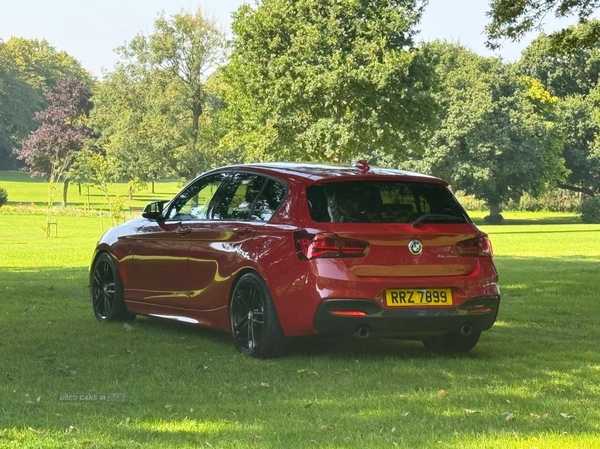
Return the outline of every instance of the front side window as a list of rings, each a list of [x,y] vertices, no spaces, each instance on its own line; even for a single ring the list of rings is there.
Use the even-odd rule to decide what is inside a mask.
[[[210,204],[220,186],[228,176],[228,173],[216,173],[202,178],[191,184],[183,191],[179,195],[172,203],[167,214],[168,219],[185,221],[192,220],[200,220],[207,219],[209,211]]]
[[[358,223],[411,223],[423,215],[433,214],[456,218],[453,222],[467,223],[469,220],[466,214],[451,192],[445,186],[433,183],[386,181],[346,181],[313,185],[307,188],[307,196],[311,218],[317,222]]]

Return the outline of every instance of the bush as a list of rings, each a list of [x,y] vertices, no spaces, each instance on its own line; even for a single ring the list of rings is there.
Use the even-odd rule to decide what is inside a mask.
[[[524,193],[517,202],[511,199],[502,203],[502,210],[513,211],[528,211],[532,212],[539,211],[562,212],[578,212],[581,203],[580,194],[568,190],[560,189],[553,189],[537,197],[532,196],[528,193]]]
[[[554,212],[576,212],[579,210],[581,203],[581,194],[572,191],[561,189],[557,189],[546,194],[543,198],[545,202],[544,209]]]
[[[587,199],[583,201],[580,208],[582,221],[585,223],[600,223],[600,196],[596,196]]]
[[[7,203],[8,199],[7,193],[5,189],[1,187],[0,188],[0,207]]]
[[[536,212],[544,209],[543,201],[541,198],[537,198],[525,192],[520,198],[515,209],[515,210],[524,211]]]
[[[455,195],[460,204],[468,211],[483,211],[487,210],[487,205],[485,201],[477,199],[472,195],[467,195],[460,191],[456,191]]]
[[[537,197],[533,196],[527,192],[522,195],[518,201],[511,199],[506,200],[501,203],[501,210],[508,211],[524,211],[535,212],[539,211],[562,212],[578,212],[581,204],[580,194],[567,190],[557,188],[549,191]],[[465,194],[461,191],[457,191],[455,195],[458,200],[467,211],[487,211],[489,208],[485,201],[476,199],[474,196]]]

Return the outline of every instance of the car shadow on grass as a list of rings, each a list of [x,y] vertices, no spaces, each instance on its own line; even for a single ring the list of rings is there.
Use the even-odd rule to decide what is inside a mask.
[[[332,337],[324,337],[318,336],[287,338],[285,354],[280,358],[325,357],[342,360],[342,359],[353,360],[357,358],[382,359],[393,357],[404,358],[455,357],[468,357],[475,358],[485,356],[474,352],[463,354],[443,354],[427,351],[420,342],[378,337],[363,339],[350,335]],[[229,333],[202,327],[154,317],[138,317],[131,324],[134,328],[155,333],[161,333],[166,339],[188,339],[196,341],[207,341],[220,346],[225,350],[235,353],[232,338]]]

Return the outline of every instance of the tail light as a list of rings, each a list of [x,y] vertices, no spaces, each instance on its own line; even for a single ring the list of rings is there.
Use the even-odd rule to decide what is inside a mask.
[[[487,234],[481,232],[477,237],[459,242],[455,245],[459,254],[463,256],[486,257],[493,257],[493,251],[491,242]]]
[[[365,256],[368,248],[367,242],[357,240],[342,238],[333,233],[323,232],[311,233],[305,230],[294,232],[295,245],[298,257],[302,260],[309,260],[319,258],[337,258],[360,257]]]

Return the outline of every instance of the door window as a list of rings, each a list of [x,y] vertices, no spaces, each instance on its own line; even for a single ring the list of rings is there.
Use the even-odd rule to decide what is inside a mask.
[[[168,219],[184,221],[193,220],[200,220],[207,219],[211,202],[215,196],[216,192],[228,176],[228,173],[217,173],[199,179],[181,192],[171,205],[167,215]]]

